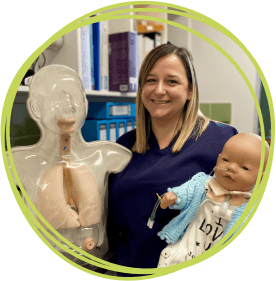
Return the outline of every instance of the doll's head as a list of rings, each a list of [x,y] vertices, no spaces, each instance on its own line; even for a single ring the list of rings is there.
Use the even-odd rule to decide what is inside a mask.
[[[39,70],[34,76],[31,82],[29,97],[27,103],[28,109],[31,116],[35,121],[54,133],[60,133],[59,127],[57,125],[57,120],[60,118],[75,118],[74,131],[79,131],[84,122],[87,112],[87,103],[85,91],[81,80],[75,71],[66,66],[58,65],[50,65]]]
[[[261,157],[261,137],[257,135],[248,133],[242,133],[234,136],[227,141],[224,146],[222,151],[217,160],[215,172],[216,179],[219,184],[228,190],[235,191],[248,191],[254,188],[258,175]],[[269,151],[269,146],[266,142],[265,149],[265,155],[263,173],[264,173],[265,168],[268,157]]]

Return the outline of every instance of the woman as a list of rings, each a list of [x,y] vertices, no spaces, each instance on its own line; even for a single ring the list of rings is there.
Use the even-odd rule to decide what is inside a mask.
[[[140,69],[137,97],[137,128],[121,137],[117,142],[133,151],[132,159],[124,171],[119,174],[110,176],[108,233],[110,245],[110,249],[115,251],[117,255],[116,264],[139,268],[156,268],[161,251],[166,247],[166,242],[161,240],[156,234],[176,215],[179,211],[158,208],[152,230],[146,225],[158,198],[156,194],[163,195],[169,187],[177,186],[188,180],[198,172],[210,173],[216,164],[216,160],[226,141],[238,131],[232,127],[216,123],[199,114],[199,101],[197,81],[191,55],[187,49],[179,48],[172,44],[163,44],[152,50],[145,59]]]

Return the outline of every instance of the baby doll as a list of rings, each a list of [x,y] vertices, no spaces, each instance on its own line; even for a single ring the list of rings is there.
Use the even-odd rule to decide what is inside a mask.
[[[168,208],[182,210],[180,214],[177,216],[158,233],[161,239],[166,239],[168,246],[161,252],[158,267],[164,267],[180,263],[191,259],[207,250],[220,240],[231,228],[238,220],[245,208],[251,195],[258,176],[261,154],[261,138],[257,135],[246,133],[242,133],[234,136],[227,141],[222,152],[219,156],[214,171],[214,176],[212,178],[204,173],[198,173],[187,182],[180,186],[169,189],[167,193],[162,197],[160,205],[163,209]],[[269,147],[266,142],[263,175],[269,152]]]

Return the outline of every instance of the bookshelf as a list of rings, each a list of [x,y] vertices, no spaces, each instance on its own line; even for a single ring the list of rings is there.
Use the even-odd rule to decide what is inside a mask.
[[[65,65],[75,70],[81,78],[83,77],[82,73],[81,30],[77,29],[68,33],[63,36],[63,46],[58,50],[50,49],[46,49],[44,53],[46,60],[45,66],[49,65],[58,64]],[[146,21],[133,19],[117,19],[108,21],[108,34],[111,34],[123,32],[137,32],[137,34],[145,33],[143,34],[158,32],[161,36],[161,43],[166,43],[168,39],[167,36],[167,26],[159,22]],[[123,102],[127,100],[129,102],[135,102],[136,94],[134,93],[128,93],[116,92],[100,90],[101,91],[86,90],[88,101],[106,100],[114,102]],[[105,12],[117,11],[121,10],[137,8],[165,8],[161,6],[151,5],[130,5],[121,7],[106,11]],[[169,18],[166,13],[146,12],[140,12],[134,13],[132,12],[128,15],[135,15],[133,14],[151,16],[165,19]],[[22,98],[28,94],[28,86],[19,86],[18,93]]]
[[[136,99],[136,93],[126,93],[116,92],[104,91],[86,90],[86,96],[88,100],[89,103],[90,101],[97,102],[127,102],[134,103]],[[15,103],[22,103],[26,102],[28,96],[29,90],[29,86],[19,86],[16,97],[15,98]]]
[[[39,131],[35,122],[32,121],[27,111],[26,105],[26,101],[28,97],[29,90],[29,86],[24,86],[20,85],[15,98],[12,116],[12,128],[13,132],[11,138],[12,146],[23,145],[29,145],[35,143],[39,137]],[[80,28],[67,33],[62,37],[63,45],[58,49],[48,48],[43,53],[46,60],[45,66],[56,64],[65,65],[75,70],[83,81],[82,68],[82,30]],[[108,20],[108,36],[111,34],[126,32],[132,32],[137,33],[137,42],[136,49],[138,53],[138,33],[147,33],[147,36],[157,31],[160,36],[160,43],[167,43],[167,29],[166,25],[151,21],[141,21],[131,18],[129,19],[124,19]],[[124,92],[104,90],[98,90],[86,89],[86,96],[89,103],[94,102],[136,103],[136,92]],[[117,11],[125,9],[142,8],[156,8],[154,7],[165,8],[160,6],[144,5],[130,5],[106,11],[105,12]],[[138,12],[137,15],[153,16],[158,18],[167,19],[167,13]],[[134,15],[134,12],[129,12],[128,15]],[[138,78],[139,66],[136,73]],[[108,51],[106,51],[107,55],[108,57]],[[35,133],[36,138],[33,137]],[[28,124],[28,128],[25,126]]]

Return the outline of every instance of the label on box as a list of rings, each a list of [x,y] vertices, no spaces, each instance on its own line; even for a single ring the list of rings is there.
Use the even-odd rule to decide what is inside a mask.
[[[123,123],[119,123],[119,137],[123,135],[125,132],[125,124]]]
[[[110,139],[108,140],[115,142],[116,142],[116,125],[115,123],[111,123],[109,129]]]
[[[112,116],[123,116],[127,115],[127,116],[131,115],[131,106],[129,105],[112,105],[114,106],[110,106],[109,111],[109,115]]]
[[[100,140],[107,140],[107,134],[106,125],[104,124],[100,124],[99,128],[100,130],[99,129],[99,134]]]
[[[132,122],[133,121],[128,121],[127,124],[127,132],[131,131],[133,129]]]
[[[121,92],[124,92],[128,91],[128,85],[127,84],[123,84],[119,86],[121,87],[119,88]]]

